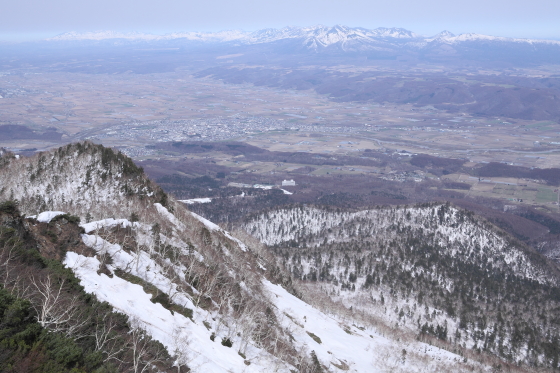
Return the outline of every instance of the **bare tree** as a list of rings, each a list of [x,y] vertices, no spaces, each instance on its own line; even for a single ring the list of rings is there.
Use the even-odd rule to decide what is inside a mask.
[[[185,367],[189,368],[189,365],[194,358],[196,354],[190,347],[191,340],[187,334],[183,333],[179,327],[175,327],[173,331],[173,340],[175,341],[175,345],[174,354],[176,359],[175,364],[177,367],[177,372],[181,373],[181,367]]]
[[[28,271],[23,270],[16,262],[16,242],[8,242],[5,243],[0,252],[0,273],[2,284],[12,295],[15,295],[20,298],[25,298],[28,294],[31,286],[23,280],[27,279]]]
[[[201,300],[205,297],[210,298],[214,290],[222,278],[222,272],[218,265],[214,265],[210,266],[206,266],[203,271],[204,272],[199,274],[198,279],[199,286],[197,290],[199,292],[197,297],[195,301],[195,306],[199,307],[198,306]]]
[[[140,323],[136,318],[131,321],[131,326],[129,346],[132,357],[132,366],[130,370],[135,373],[151,372],[157,363],[162,363],[165,357],[164,351],[152,345],[151,340],[146,331],[140,325]]]
[[[62,332],[67,336],[76,339],[86,336],[81,333],[83,327],[87,324],[88,320],[80,309],[80,304],[78,296],[67,296],[64,290],[65,279],[61,281],[58,285],[54,284],[51,276],[48,275],[42,279],[37,279],[31,275],[31,285],[32,291],[31,304],[37,314],[37,321],[41,326],[54,332]]]
[[[119,342],[119,334],[115,332],[117,325],[113,317],[110,313],[106,313],[100,321],[96,323],[96,329],[92,336],[95,338],[95,351],[103,352],[105,355],[104,361],[115,360],[121,362],[118,357],[126,348]]]
[[[10,245],[7,241],[2,248],[0,255],[0,270],[2,274],[2,284],[8,284],[11,279],[11,274],[15,267],[13,262],[15,258],[16,252],[16,246],[15,242]]]

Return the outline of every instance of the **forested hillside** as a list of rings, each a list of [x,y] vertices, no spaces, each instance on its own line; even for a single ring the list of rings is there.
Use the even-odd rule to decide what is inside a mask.
[[[125,211],[129,217],[131,213],[139,213],[155,202],[166,204],[166,196],[161,189],[144,176],[143,170],[135,165],[131,159],[118,152],[87,142],[66,145],[51,152],[36,154],[29,158],[18,158],[8,153],[3,156],[1,170],[0,198],[7,200],[18,200],[21,211],[29,215],[34,215],[42,211],[51,210],[71,211],[87,220],[99,219],[111,216],[123,216]]]
[[[162,345],[152,340],[141,326],[120,313],[114,313],[110,305],[87,293],[74,272],[62,265],[61,260],[69,249],[84,255],[94,255],[93,251],[83,244],[80,237],[82,231],[78,225],[79,220],[75,216],[61,215],[47,223],[22,219],[15,203],[8,201],[0,204],[0,276],[2,282],[0,288],[0,372],[104,372],[135,371],[149,363],[161,368],[171,365],[173,361]]]
[[[426,204],[422,205],[355,211],[299,206],[268,211],[247,219],[244,229],[270,246],[294,277],[314,284],[333,299],[366,314],[380,318],[400,329],[412,330],[422,338],[432,336],[453,345],[495,354],[513,363],[531,366],[558,367],[560,312],[560,291],[556,266],[495,227],[470,213],[447,204]]]

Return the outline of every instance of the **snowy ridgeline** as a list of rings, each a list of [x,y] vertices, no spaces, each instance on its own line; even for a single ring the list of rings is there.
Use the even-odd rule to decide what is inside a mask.
[[[158,191],[142,173],[141,169],[135,167],[131,160],[106,148],[89,143],[80,143],[66,146],[50,152],[43,153],[27,158],[11,159],[1,170],[0,199],[18,200],[20,210],[27,215],[35,215],[41,211],[57,209],[66,211],[84,218],[89,214],[92,218],[97,219],[107,216],[122,216],[122,211],[129,211],[142,210],[141,205],[149,204]]]
[[[483,42],[508,43],[536,45],[560,45],[559,41],[551,40],[525,39],[500,37],[471,33],[467,33],[456,36],[448,31],[444,31],[431,37],[425,37],[405,29],[380,27],[372,30],[358,27],[353,28],[342,25],[329,26],[318,25],[309,27],[287,27],[280,29],[264,29],[251,32],[245,32],[237,30],[214,32],[179,32],[162,35],[148,34],[134,32],[127,33],[108,31],[79,33],[69,32],[53,37],[48,41],[93,40],[113,40],[143,42],[152,42],[174,40],[178,39],[208,43],[224,43],[231,42],[247,44],[257,44],[273,42],[283,40],[301,40],[301,44],[310,49],[315,49],[339,43],[353,50],[377,50],[381,47],[396,43],[420,49],[440,44],[456,44],[479,41]]]
[[[106,301],[117,311],[125,314],[163,344],[179,364],[187,365],[195,372],[289,372],[297,369],[279,355],[268,352],[255,338],[256,315],[250,313],[239,316],[218,305],[219,299],[212,300],[213,306],[201,308],[200,299],[202,295],[190,282],[189,267],[198,264],[211,264],[211,259],[202,254],[203,250],[183,241],[178,237],[168,237],[160,233],[158,239],[180,249],[183,260],[173,261],[154,250],[155,240],[152,227],[138,222],[132,223],[125,219],[106,219],[81,225],[86,233],[82,235],[83,242],[98,253],[94,258],[68,251],[64,264],[73,270],[87,292],[94,294],[101,301]],[[246,297],[266,302],[274,319],[284,333],[288,334],[293,347],[307,358],[313,351],[320,363],[332,372],[368,372],[399,371],[404,372],[437,371],[465,371],[481,366],[476,363],[465,364],[462,357],[411,338],[397,341],[370,327],[360,327],[350,321],[324,313],[290,294],[280,286],[273,284],[260,276],[261,294],[241,281],[239,285]],[[178,312],[173,312],[159,303],[153,303],[153,295],[131,278],[136,278],[166,294],[171,303],[192,311],[190,318]],[[191,214],[211,231],[224,234],[238,244],[223,253],[233,261],[235,252],[247,255],[248,248],[229,234],[204,218]],[[109,234],[113,229],[127,229],[135,235],[138,245],[136,250],[127,250],[119,243],[110,242],[114,237]],[[179,231],[182,223],[159,204],[158,212]],[[58,213],[44,213],[40,215],[45,222]],[[219,342],[228,339],[233,343],[231,348]],[[230,268],[238,271],[242,268]]]
[[[441,254],[467,262],[473,262],[482,257],[486,263],[498,268],[512,270],[515,275],[542,283],[557,284],[556,278],[551,276],[542,268],[530,260],[526,252],[510,242],[487,223],[474,219],[471,214],[459,209],[443,205],[426,207],[406,207],[386,208],[353,212],[336,212],[310,207],[303,207],[275,210],[256,216],[243,226],[246,231],[268,245],[279,245],[294,244],[320,248],[324,245],[335,242],[349,242],[358,241],[363,244],[378,244],[404,234],[411,234],[417,237],[429,237],[430,243],[441,248]]]

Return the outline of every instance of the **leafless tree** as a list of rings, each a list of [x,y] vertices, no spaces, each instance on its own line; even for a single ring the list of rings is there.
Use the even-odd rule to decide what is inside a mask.
[[[212,265],[210,266],[205,266],[202,273],[198,277],[198,284],[199,282],[198,293],[195,302],[195,307],[199,305],[201,300],[206,297],[210,298],[214,290],[218,284],[221,280],[223,275],[221,269],[218,265]]]
[[[164,359],[164,353],[158,348],[154,348],[150,342],[152,342],[145,330],[140,325],[140,321],[133,319],[131,322],[131,326],[129,346],[132,360],[132,366],[129,370],[135,373],[142,373],[152,371],[156,363],[162,363]]]
[[[176,359],[175,364],[177,368],[178,373],[181,373],[181,367],[189,367],[189,365],[196,355],[196,352],[190,348],[191,340],[188,335],[181,331],[180,327],[175,327],[173,331],[173,339],[175,343],[174,355]]]
[[[15,267],[14,262],[15,257],[16,253],[16,247],[15,243],[9,244],[11,243],[6,242],[2,248],[0,255],[0,272],[2,275],[2,284],[8,284],[11,279],[11,274]]]
[[[65,280],[61,280],[59,284],[55,284],[51,276],[48,275],[40,280],[31,275],[31,287],[32,289],[31,304],[37,314],[37,321],[41,326],[54,332],[61,332],[65,335],[76,339],[84,337],[82,333],[83,327],[87,324],[88,320],[80,309],[80,304],[78,296],[67,296],[64,290]]]
[[[121,361],[117,358],[126,348],[119,342],[119,336],[115,331],[117,324],[110,313],[105,313],[101,321],[100,319],[96,324],[96,328],[93,336],[95,340],[95,351],[102,351],[105,355],[104,361],[114,360]]]
[[[25,280],[29,274],[27,270],[18,265],[16,259],[16,243],[7,241],[1,249],[0,254],[0,273],[2,284],[11,294],[21,298],[27,297],[30,289],[30,285]]]

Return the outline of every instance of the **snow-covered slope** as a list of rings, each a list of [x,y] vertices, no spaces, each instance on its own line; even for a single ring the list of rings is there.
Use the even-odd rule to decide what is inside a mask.
[[[157,252],[141,250],[126,252],[121,245],[112,243],[103,238],[103,228],[130,227],[141,236],[148,238],[151,227],[125,220],[106,220],[83,225],[87,233],[82,236],[84,243],[98,252],[98,257],[86,257],[73,252],[68,253],[64,263],[75,272],[87,292],[95,294],[99,300],[106,301],[118,311],[127,315],[167,348],[170,353],[177,352],[177,358],[184,359],[194,372],[288,372],[296,368],[261,347],[251,336],[256,320],[242,318],[237,320],[230,315],[220,314],[219,308],[207,310],[197,306],[197,291],[188,285],[194,292],[184,291],[188,275],[188,266],[160,258]],[[463,357],[409,338],[399,341],[384,335],[375,327],[352,324],[351,319],[326,314],[297,298],[282,287],[262,278],[262,291],[260,298],[270,306],[269,317],[274,318],[290,337],[291,341],[304,358],[313,351],[319,362],[333,372],[343,371],[356,372],[382,372],[386,371],[419,372],[426,370],[468,369],[468,365],[460,363]],[[160,291],[169,295],[173,303],[193,311],[190,318],[152,302],[153,296],[146,293],[142,286],[126,280],[127,275],[132,275],[154,286]],[[233,344],[232,348],[224,346],[218,341],[229,339]],[[99,272],[104,264],[109,269],[110,275]],[[252,292],[246,284],[240,282],[242,290]],[[184,255],[193,255],[183,243]],[[205,262],[206,258],[197,255],[196,261]],[[229,250],[230,255],[243,247]],[[257,319],[257,314],[243,316]],[[147,248],[152,243],[144,242]],[[407,351],[403,357],[402,349]]]
[[[268,366],[278,366],[278,372],[288,372],[289,365],[282,362],[264,350],[251,344],[243,346],[248,336],[239,334],[240,327],[232,318],[225,319],[217,311],[208,311],[197,306],[197,291],[190,294],[180,286],[186,285],[185,278],[188,269],[184,264],[174,263],[149,250],[124,251],[121,245],[108,242],[99,235],[101,227],[105,227],[107,222],[101,221],[88,224],[96,226],[95,234],[86,234],[82,236],[84,243],[95,250],[105,260],[110,258],[111,264],[106,265],[111,275],[99,272],[103,263],[96,257],[87,257],[72,252],[68,253],[64,263],[75,272],[87,292],[95,294],[99,300],[108,302],[117,311],[125,314],[143,327],[156,340],[160,341],[171,354],[176,353],[178,359],[184,360],[194,371],[207,372],[260,372]],[[141,285],[132,283],[124,278],[131,275],[137,277],[168,295],[173,303],[192,311],[191,317],[166,308],[160,303],[152,303],[153,295],[146,292]],[[144,237],[144,247],[153,247],[150,237],[151,226],[121,220],[117,225],[121,227],[133,227],[133,231],[140,237]],[[184,252],[202,263],[205,258],[194,252],[189,253],[187,244],[176,241]],[[218,342],[228,337],[236,348],[227,347]],[[247,359],[241,357],[237,352],[242,350]],[[215,340],[209,339],[213,333]],[[252,363],[246,366],[245,361]]]

